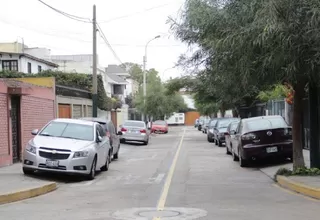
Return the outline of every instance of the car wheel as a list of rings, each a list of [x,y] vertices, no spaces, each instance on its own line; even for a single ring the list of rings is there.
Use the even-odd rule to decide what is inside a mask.
[[[120,148],[120,144],[119,143],[118,151],[113,155],[113,159],[118,159],[119,155]]]
[[[231,153],[226,145],[226,153],[227,155],[231,155]]]
[[[207,141],[211,143],[213,142],[212,137],[211,139],[208,135],[207,137]]]
[[[238,161],[239,160],[237,156],[236,156],[232,147],[231,145],[231,152],[233,159],[233,161]]]
[[[223,146],[221,141],[218,140],[217,143],[219,147]]]
[[[143,143],[144,145],[148,145],[149,140],[145,141]]]
[[[239,156],[239,161],[240,167],[246,167],[247,165],[247,160],[246,160],[241,156],[240,151],[239,149],[238,156],[239,154],[238,158]]]
[[[88,175],[88,180],[93,180],[95,178],[96,172],[96,167],[97,157],[95,157],[92,163],[91,170],[89,174]]]
[[[101,168],[101,171],[108,171],[110,163],[110,154],[109,156],[108,154],[107,159],[104,166]]]
[[[23,173],[26,175],[30,175],[34,174],[34,170],[32,169],[23,167],[22,170],[23,168]]]

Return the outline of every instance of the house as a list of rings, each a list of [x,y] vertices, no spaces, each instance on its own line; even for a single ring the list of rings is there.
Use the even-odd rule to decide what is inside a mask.
[[[106,73],[115,75],[127,81],[127,84],[124,90],[124,95],[127,96],[131,94],[136,94],[138,91],[139,87],[138,82],[137,82],[131,78],[130,74],[122,68],[120,66],[112,64],[113,65],[108,65],[108,67],[106,69]]]
[[[42,54],[40,58],[39,56],[34,56],[41,51],[43,53],[47,52],[45,48],[29,48],[26,46],[19,43],[0,43],[0,71],[16,71],[26,73],[38,73],[45,70],[57,69],[58,65],[43,58],[46,55]]]
[[[22,152],[28,141],[32,138],[31,131],[34,129],[39,129],[45,125],[49,121],[55,118],[55,90],[51,88],[41,86],[37,86],[17,80],[9,79],[0,79],[0,128],[3,130],[0,134],[0,167],[12,164],[13,163],[22,161]]]

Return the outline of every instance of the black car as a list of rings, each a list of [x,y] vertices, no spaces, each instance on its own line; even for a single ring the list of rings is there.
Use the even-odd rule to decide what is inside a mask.
[[[227,132],[227,129],[230,123],[236,121],[240,121],[240,119],[238,118],[219,118],[214,129],[214,140],[216,145],[221,146],[222,146],[223,143],[225,143],[225,136]]]

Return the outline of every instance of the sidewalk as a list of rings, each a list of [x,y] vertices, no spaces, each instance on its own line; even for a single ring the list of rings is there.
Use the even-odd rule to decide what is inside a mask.
[[[0,205],[21,200],[26,199],[45,194],[54,190],[57,188],[57,184],[53,182],[50,182],[27,176],[23,174],[21,164],[16,164],[6,167],[0,168]]]
[[[279,185],[290,190],[300,193],[313,198],[320,199],[320,176],[291,176],[287,177],[283,176],[277,176],[276,180]],[[292,163],[288,163],[288,164],[279,165],[270,167],[262,168],[259,169],[268,176],[273,179],[275,174],[279,168],[285,168],[292,169]],[[308,150],[304,150],[304,155],[306,166],[309,167],[310,163],[309,151]]]

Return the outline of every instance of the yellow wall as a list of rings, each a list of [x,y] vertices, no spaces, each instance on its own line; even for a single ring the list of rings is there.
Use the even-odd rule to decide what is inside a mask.
[[[48,87],[50,88],[55,87],[55,78],[53,77],[32,77],[28,78],[15,78],[15,80],[31,84],[41,86]]]

